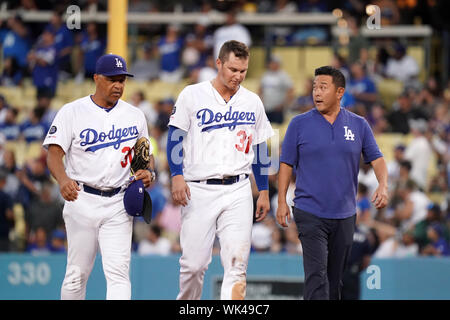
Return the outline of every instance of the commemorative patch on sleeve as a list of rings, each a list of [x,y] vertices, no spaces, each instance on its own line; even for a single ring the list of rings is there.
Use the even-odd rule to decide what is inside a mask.
[[[49,130],[50,131],[47,133],[52,134],[56,133],[57,129],[57,127],[56,126],[52,126]]]

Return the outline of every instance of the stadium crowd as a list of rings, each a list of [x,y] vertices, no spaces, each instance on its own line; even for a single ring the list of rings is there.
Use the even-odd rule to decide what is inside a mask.
[[[441,78],[433,74],[421,82],[419,63],[407,53],[408,46],[397,41],[370,43],[357,32],[363,23],[365,0],[331,2],[320,0],[288,1],[236,1],[233,10],[227,10],[226,24],[214,27],[208,20],[206,12],[226,10],[221,1],[182,1],[183,10],[205,13],[204,18],[193,26],[169,25],[129,25],[129,33],[145,37],[142,56],[136,54],[129,59],[130,72],[136,75],[134,81],[159,81],[174,83],[184,80],[191,83],[212,79],[215,74],[214,64],[217,47],[227,36],[240,40],[251,46],[261,42],[258,32],[236,22],[236,12],[330,12],[336,7],[342,8],[351,35],[348,57],[336,52],[330,64],[340,69],[346,77],[347,86],[342,105],[367,119],[377,137],[387,133],[398,133],[409,137],[408,143],[395,144],[392,160],[388,158],[390,202],[387,208],[377,211],[369,200],[378,182],[370,166],[361,163],[358,191],[358,232],[365,234],[369,254],[375,257],[450,256],[450,210],[449,206],[450,156],[450,82],[442,83]],[[62,215],[63,200],[46,164],[46,151],[41,148],[38,157],[28,159],[21,167],[16,164],[17,153],[7,146],[9,142],[22,141],[26,146],[42,142],[57,111],[50,107],[59,83],[71,78],[78,82],[91,81],[97,58],[106,52],[105,26],[91,22],[83,25],[81,30],[68,30],[62,17],[63,9],[74,1],[23,1],[8,1],[8,8],[20,10],[54,10],[49,23],[26,23],[17,15],[0,22],[0,42],[3,59],[3,68],[0,80],[1,87],[21,86],[26,79],[31,79],[36,89],[36,107],[27,115],[20,117],[21,105],[11,105],[4,96],[0,97],[0,251],[46,254],[66,251],[66,240]],[[153,221],[150,226],[135,218],[132,250],[141,255],[155,254],[166,255],[179,252],[180,208],[172,203],[170,192],[170,174],[165,156],[167,125],[176,97],[169,97],[156,101],[147,100],[145,91],[131,92],[128,101],[144,112],[153,142],[159,151],[156,158],[157,180],[148,189],[153,202]],[[295,115],[313,109],[312,79],[306,79],[301,95],[295,96],[294,83],[283,69],[283,60],[272,54],[261,78],[258,92],[264,103],[270,121],[281,128]],[[252,252],[301,254],[302,250],[294,223],[284,230],[274,220],[277,202],[277,175],[275,169],[269,177],[272,211],[263,222],[253,224]],[[423,1],[378,0],[369,2],[382,7],[382,24],[417,24],[417,16],[440,31],[444,28],[438,7],[425,6]],[[276,45],[289,46],[330,43],[330,33],[325,27],[274,27],[272,37]],[[176,1],[149,1],[129,0],[129,12],[169,12],[181,4]],[[395,79],[403,83],[403,91],[390,106],[382,102],[378,86],[384,79]],[[79,2],[82,10],[106,10],[104,1],[87,0]],[[377,55],[371,59],[367,47],[376,45]],[[292,181],[289,196],[292,203],[295,181]],[[430,163],[435,169],[430,177]],[[218,241],[213,250],[219,250]]]

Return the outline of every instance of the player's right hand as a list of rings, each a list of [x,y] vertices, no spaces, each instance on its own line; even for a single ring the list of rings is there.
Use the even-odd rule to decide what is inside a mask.
[[[290,211],[288,206],[286,202],[284,201],[285,202],[278,203],[278,207],[276,213],[276,217],[278,224],[282,226],[283,227],[288,227],[288,222],[289,224],[291,219],[290,216]]]
[[[171,190],[174,203],[174,204],[179,205],[186,206],[189,200],[191,199],[190,190],[184,179],[185,178],[181,175],[175,175],[172,179],[172,190]]]
[[[63,198],[68,201],[74,201],[77,199],[78,195],[78,191],[82,190],[81,189],[77,182],[69,178],[66,179],[60,183],[60,192]]]

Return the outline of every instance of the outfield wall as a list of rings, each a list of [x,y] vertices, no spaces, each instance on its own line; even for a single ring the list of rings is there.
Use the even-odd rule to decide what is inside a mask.
[[[409,258],[407,259],[373,259],[369,268],[361,274],[362,299],[450,299],[450,258]],[[65,272],[66,258],[65,254],[36,257],[26,254],[0,254],[0,300],[59,299],[61,283]],[[249,261],[247,299],[297,299],[302,297],[304,276],[302,264],[302,257],[289,255],[252,254]],[[131,265],[132,299],[161,299],[170,300],[175,299],[178,292],[179,255],[165,257],[151,256],[144,257],[133,255]],[[202,299],[218,299],[223,269],[218,256],[214,256],[205,276],[205,281]],[[106,295],[106,282],[103,274],[100,257],[98,256],[87,287],[87,299],[104,299]]]

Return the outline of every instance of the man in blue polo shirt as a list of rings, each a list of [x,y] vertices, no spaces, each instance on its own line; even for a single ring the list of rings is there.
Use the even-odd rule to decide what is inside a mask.
[[[340,101],[345,91],[345,78],[339,70],[326,66],[315,70],[315,77],[313,87],[313,97],[315,108],[293,118],[288,127],[282,146],[279,176],[278,208],[276,215],[278,223],[285,228],[290,221],[290,211],[286,201],[286,194],[293,169],[296,175],[296,186],[293,213],[303,248],[303,260],[305,276],[304,300],[317,299],[340,299],[343,273],[350,253],[355,225],[356,207],[357,178],[361,153],[365,161],[373,166],[379,185],[371,199],[377,210],[385,207],[388,201],[387,182],[387,168],[383,157],[377,145],[370,127],[365,119],[345,109],[340,107]]]

